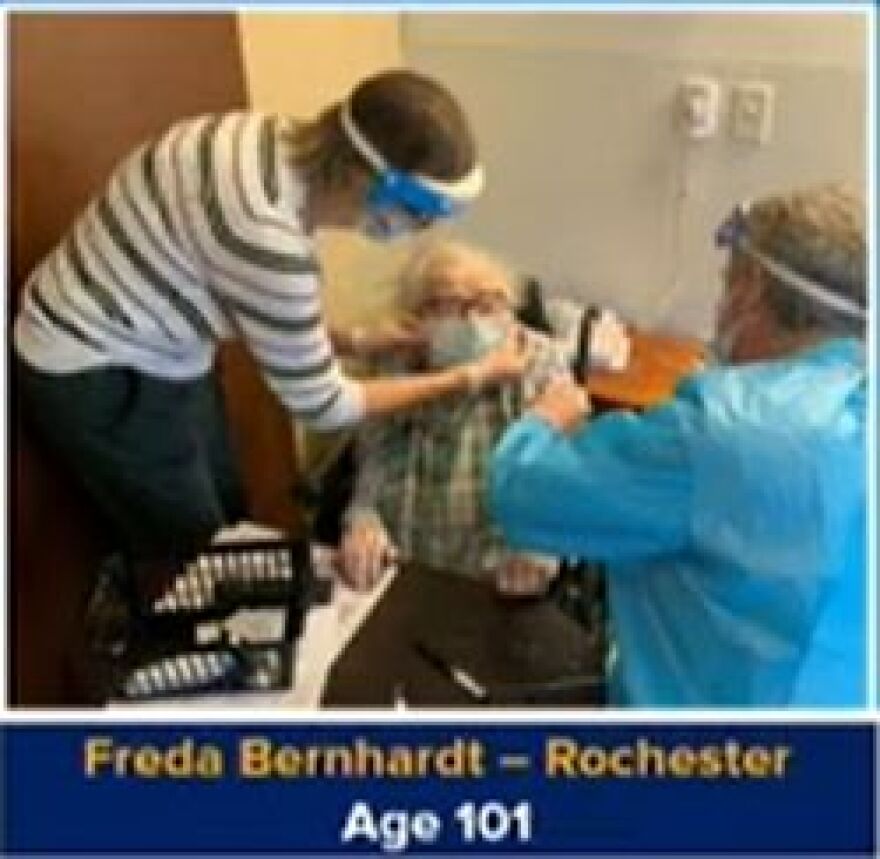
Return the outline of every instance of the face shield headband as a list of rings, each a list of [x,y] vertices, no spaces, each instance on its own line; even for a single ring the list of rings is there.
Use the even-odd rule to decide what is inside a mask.
[[[382,155],[361,133],[354,123],[348,102],[343,102],[340,112],[342,129],[352,146],[375,171],[377,175],[368,197],[368,203],[373,209],[381,211],[396,208],[402,208],[417,221],[428,223],[437,219],[448,219],[461,214],[465,207],[481,193],[484,182],[484,172],[482,166],[477,163],[465,177],[452,182],[438,180],[397,170],[389,166]]]
[[[844,315],[861,320],[867,320],[867,311],[856,302],[831,291],[821,284],[798,273],[786,265],[757,250],[752,244],[748,232],[748,219],[749,203],[745,202],[737,205],[728,217],[718,228],[715,235],[716,246],[741,252],[755,260],[783,286],[798,292],[821,305]]]

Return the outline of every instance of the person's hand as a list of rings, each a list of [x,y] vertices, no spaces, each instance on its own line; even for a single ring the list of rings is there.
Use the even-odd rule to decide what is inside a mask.
[[[530,413],[534,414],[561,432],[568,433],[576,427],[589,415],[591,410],[589,398],[584,388],[567,377],[560,376],[550,381],[542,393],[538,396],[529,409]]]
[[[372,589],[378,582],[386,566],[396,560],[397,553],[385,530],[379,522],[369,520],[361,522],[357,522],[348,528],[343,537],[337,559],[338,570],[342,578],[352,589],[360,591]]]
[[[530,358],[525,331],[517,324],[513,324],[508,331],[504,341],[497,347],[472,364],[465,366],[471,381],[471,387],[478,389],[484,386],[522,379],[528,367]]]
[[[523,597],[543,595],[559,571],[557,559],[525,554],[513,554],[508,557],[496,573],[496,588],[501,595],[512,597]]]

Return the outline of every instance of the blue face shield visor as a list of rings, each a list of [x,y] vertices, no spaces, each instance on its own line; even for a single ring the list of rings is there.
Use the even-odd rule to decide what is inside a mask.
[[[750,237],[748,220],[749,202],[738,204],[716,230],[715,239],[716,246],[723,249],[729,249],[746,255],[756,261],[767,273],[771,275],[779,286],[795,291],[810,300],[841,315],[863,321],[867,320],[867,310],[862,305],[816,281],[802,275],[784,263],[773,258],[754,247]]]
[[[481,165],[475,165],[468,174],[461,179],[449,182],[411,174],[396,169],[387,164],[383,156],[364,137],[354,123],[347,103],[343,103],[340,113],[342,128],[352,146],[376,172],[376,177],[368,195],[367,204],[371,211],[379,214],[397,210],[403,212],[415,228],[425,227],[437,220],[449,219],[461,215],[470,203],[480,195],[484,184],[484,173]]]
[[[395,208],[403,209],[416,224],[426,225],[436,220],[450,219],[460,215],[466,210],[466,203],[455,200],[425,185],[422,180],[392,168],[388,168],[376,177],[367,199],[368,204],[373,210],[382,211]]]
[[[715,245],[720,249],[728,249],[739,250],[748,237],[748,224],[747,220],[748,208],[748,203],[738,204],[716,230],[715,235]]]

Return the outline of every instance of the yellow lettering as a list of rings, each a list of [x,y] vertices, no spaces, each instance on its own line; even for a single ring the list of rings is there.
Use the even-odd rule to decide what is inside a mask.
[[[274,756],[274,770],[276,774],[282,777],[295,777],[299,775],[301,770],[301,756],[299,751],[296,747],[290,746],[282,746]]]
[[[641,776],[648,776],[653,775],[659,777],[665,777],[666,773],[666,755],[664,749],[652,744],[647,738],[639,738],[637,744],[638,770]]]
[[[134,774],[141,777],[150,778],[155,778],[161,774],[161,757],[158,750],[152,747],[142,747],[135,752],[133,763]]]
[[[606,769],[606,756],[604,750],[599,747],[591,746],[584,749],[580,756],[580,769],[585,776],[591,778],[604,776]]]
[[[738,742],[729,740],[725,745],[725,754],[727,765],[727,775],[735,779],[741,777],[742,773],[740,764],[742,755],[741,748]]]
[[[720,751],[717,746],[706,746],[701,749],[699,755],[699,771],[701,776],[708,778],[718,778],[722,773],[723,769]]]
[[[622,777],[631,777],[633,774],[633,750],[629,747],[624,746],[618,748],[613,751],[610,757],[610,764],[612,772],[616,775]]]
[[[437,773],[440,777],[454,777],[461,774],[463,763],[462,753],[464,748],[461,740],[457,739],[452,746],[444,746],[437,750],[435,757],[435,765]]]
[[[746,775],[755,778],[766,778],[769,774],[773,760],[769,751],[763,747],[751,747],[746,750],[743,756],[743,767]]]
[[[239,774],[245,778],[265,778],[271,775],[271,745],[266,738],[258,737],[243,738],[239,747]]]
[[[545,774],[549,777],[556,777],[561,775],[572,778],[578,776],[577,758],[579,750],[577,744],[571,740],[564,738],[552,737],[547,740],[545,755]]]
[[[86,775],[91,778],[95,777],[99,768],[110,764],[112,760],[111,752],[113,748],[113,744],[111,739],[107,737],[92,737],[87,740],[85,748],[84,763],[84,767]]]
[[[469,775],[472,777],[482,777],[486,775],[485,764],[485,747],[481,742],[474,740],[469,745]]]
[[[674,776],[686,778],[692,776],[695,759],[694,753],[692,748],[685,746],[678,746],[673,749],[669,755],[669,765],[671,772]]]
[[[791,747],[785,746],[779,746],[774,748],[774,776],[781,777],[786,775],[787,764],[791,759],[792,755],[792,751]]]
[[[194,743],[193,738],[189,738],[170,748],[166,754],[165,763],[168,776],[175,778],[180,778],[193,776]]]
[[[411,777],[413,774],[413,761],[411,751],[405,747],[393,747],[390,751],[385,766],[385,772],[389,777],[398,778]]]

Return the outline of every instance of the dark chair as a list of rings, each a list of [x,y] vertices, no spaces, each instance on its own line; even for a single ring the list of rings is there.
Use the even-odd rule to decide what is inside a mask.
[[[522,290],[522,298],[516,313],[517,321],[530,328],[543,334],[553,334],[553,329],[548,317],[544,301],[542,286],[536,278],[529,276],[523,279]]]

